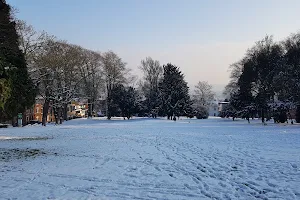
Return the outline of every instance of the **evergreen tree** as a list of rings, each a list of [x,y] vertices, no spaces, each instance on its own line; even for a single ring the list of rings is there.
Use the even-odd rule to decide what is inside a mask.
[[[160,109],[161,114],[166,115],[167,115],[169,120],[172,117],[178,116],[182,115],[187,116],[189,113],[191,105],[191,102],[189,94],[189,89],[187,85],[187,83],[184,79],[184,76],[177,66],[175,66],[169,63],[169,64],[163,66],[164,71],[162,80],[159,87],[160,88],[162,103]]]
[[[300,122],[300,66],[300,33],[292,35],[283,42],[283,46],[285,50],[284,60],[285,64],[281,66],[280,70],[276,74],[275,86],[277,86],[277,91],[280,100],[284,100],[289,102],[293,102],[297,108],[296,120],[299,124]]]
[[[232,107],[236,112],[232,111],[233,117],[240,117],[245,118],[249,121],[250,116],[253,116],[255,111],[255,105],[253,93],[253,90],[255,82],[255,73],[253,68],[253,64],[251,59],[244,61],[244,65],[242,73],[238,81],[238,83],[239,89],[231,99],[232,103]]]
[[[240,76],[246,79],[251,79],[247,82],[251,82],[247,87],[251,87],[251,92],[249,94],[253,95],[255,103],[261,117],[263,123],[265,122],[265,118],[269,108],[268,104],[273,102],[275,94],[275,90],[273,81],[275,76],[277,72],[278,66],[282,65],[282,49],[280,45],[274,42],[272,37],[266,36],[264,39],[256,43],[256,45],[249,50],[247,54],[247,61],[244,67],[243,74]]]
[[[240,117],[250,119],[248,118],[252,116],[258,111],[264,124],[266,115],[269,110],[269,104],[274,102],[274,98],[276,90],[274,80],[278,72],[279,66],[283,65],[284,61],[282,58],[283,52],[282,47],[278,44],[274,43],[272,37],[267,36],[262,40],[258,42],[248,51],[246,55],[239,64],[237,69],[235,67],[232,76],[234,86],[237,86],[237,89],[233,90],[231,101],[232,108],[236,109],[235,115]],[[239,77],[236,79],[237,75]]]
[[[139,108],[138,107],[138,95],[136,90],[132,87],[127,87],[125,91],[126,91],[125,108],[125,112],[124,113],[128,120],[129,119],[133,116],[133,114],[137,113]]]
[[[113,114],[118,115],[118,109],[121,113],[121,116],[125,118],[130,119],[131,118],[133,114],[138,112],[138,104],[139,106],[138,99],[138,95],[136,91],[133,87],[125,87],[121,84],[119,84],[115,86],[115,87],[112,91],[111,97],[112,99],[113,104],[112,104],[114,109],[112,110],[114,111]]]
[[[3,111],[7,102],[8,98],[9,99],[11,91],[10,90],[9,84],[7,78],[8,78],[6,73],[5,70],[6,63],[4,63],[0,56],[0,114],[4,115],[3,114],[1,111]],[[1,123],[2,118],[0,115],[0,121]]]
[[[5,118],[1,120],[11,119],[16,116],[18,112],[23,112],[25,108],[31,106],[34,102],[35,94],[35,90],[32,82],[28,75],[27,67],[26,62],[24,56],[22,52],[19,48],[18,37],[15,27],[15,23],[12,18],[10,14],[10,6],[6,4],[5,0],[0,0],[0,66],[0,74],[1,82],[4,87],[0,85],[1,89],[9,87],[9,89],[5,89],[5,91],[10,91],[7,99],[3,107],[4,108],[0,108],[0,115]],[[2,101],[0,104],[4,103]]]
[[[296,122],[299,123],[300,123],[300,106],[297,106],[296,113]]]

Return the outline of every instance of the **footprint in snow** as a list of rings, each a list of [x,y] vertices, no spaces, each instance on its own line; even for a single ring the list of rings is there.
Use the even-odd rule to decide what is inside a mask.
[[[269,180],[267,183],[270,187],[274,188],[278,186],[277,185],[273,183],[272,184]]]
[[[155,166],[155,168],[157,171],[161,171],[161,169],[159,167]]]
[[[184,184],[184,185],[187,189],[192,190],[192,188],[188,185],[190,184]]]
[[[226,188],[226,184],[225,184],[221,182],[219,182],[219,185],[224,188]]]
[[[209,190],[209,186],[205,183],[204,182],[204,187],[207,192]]]
[[[201,183],[198,181],[199,180],[193,177],[192,180],[197,184]]]
[[[295,164],[291,164],[291,167],[295,169],[297,169],[297,165]]]

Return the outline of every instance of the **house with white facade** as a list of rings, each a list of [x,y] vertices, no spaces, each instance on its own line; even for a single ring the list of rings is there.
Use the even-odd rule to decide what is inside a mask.
[[[211,102],[209,106],[209,116],[218,116],[219,114],[219,103],[218,105],[219,101],[216,99],[215,99],[212,101]]]
[[[209,106],[209,116],[217,116],[215,117],[219,116],[219,114],[229,102],[219,101],[218,99],[214,99],[213,102],[212,100]]]

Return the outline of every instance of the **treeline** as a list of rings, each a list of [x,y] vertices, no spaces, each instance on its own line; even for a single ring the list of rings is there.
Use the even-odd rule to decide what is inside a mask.
[[[181,116],[185,116],[191,118],[195,116],[199,119],[203,119],[208,117],[208,110],[211,102],[214,98],[214,94],[212,91],[212,86],[205,82],[199,82],[192,96],[189,93],[189,88],[186,81],[184,79],[184,75],[180,70],[180,68],[170,63],[161,66],[158,60],[154,60],[150,57],[145,58],[147,59],[141,61],[141,65],[139,67],[143,73],[143,77],[139,83],[137,89],[130,87],[127,88],[120,84],[112,88],[111,100],[109,97],[107,106],[111,105],[114,109],[111,109],[111,114],[117,116],[121,116],[129,118],[134,114],[138,114],[140,116],[150,116],[154,118],[158,116],[165,116],[169,119],[175,120]]]
[[[199,82],[195,91],[195,95],[190,96],[188,87],[183,74],[178,67],[170,63],[162,66],[159,62],[149,57],[141,61],[140,68],[143,73],[143,77],[138,83],[136,88],[137,77],[132,74],[126,64],[117,54],[112,51],[101,53],[86,49],[78,45],[74,45],[50,35],[43,31],[39,32],[23,21],[14,19],[10,13],[10,8],[4,0],[0,0],[0,109],[0,121],[15,121],[18,114],[33,106],[36,96],[41,96],[44,101],[42,122],[45,126],[50,105],[54,112],[56,123],[60,123],[67,118],[68,104],[75,98],[83,98],[88,99],[88,115],[92,116],[99,108],[99,100],[104,99],[106,103],[106,113],[108,120],[113,116],[121,116],[128,118],[136,114],[143,116],[166,116],[170,119],[181,116],[204,118],[208,117],[208,107],[214,95],[208,82]]]
[[[245,56],[239,61],[231,65],[231,79],[225,90],[225,94],[229,96],[230,102],[227,108],[220,114],[224,117],[240,117],[248,119],[252,117],[261,117],[263,123],[267,120],[273,118],[275,122],[286,122],[288,118],[292,118],[292,111],[296,111],[296,121],[300,123],[300,33],[290,35],[285,40],[278,42],[274,41],[273,37],[267,36],[260,41],[256,42],[254,46],[248,50]]]

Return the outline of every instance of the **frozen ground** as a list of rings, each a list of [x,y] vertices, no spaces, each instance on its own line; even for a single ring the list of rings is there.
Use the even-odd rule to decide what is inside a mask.
[[[246,121],[233,122],[225,119],[191,120],[180,120],[176,122],[164,120],[138,119],[127,121],[115,120],[111,121],[78,119],[70,121],[60,126],[49,126],[45,128],[38,126],[19,128],[0,129],[0,195],[0,199],[173,199],[300,199],[300,125],[287,126],[270,124],[264,127],[256,120],[249,125]]]

